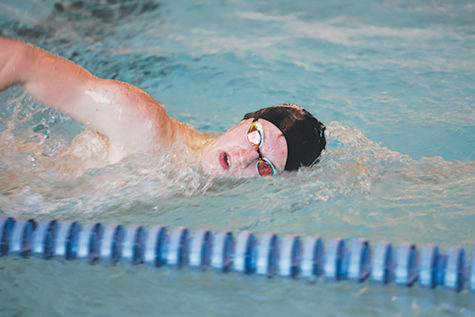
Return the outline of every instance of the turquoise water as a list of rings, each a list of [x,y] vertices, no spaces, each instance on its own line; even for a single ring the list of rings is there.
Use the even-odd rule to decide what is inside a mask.
[[[327,125],[328,148],[317,167],[268,179],[213,179],[192,168],[179,168],[189,150],[183,147],[183,157],[141,155],[112,166],[66,173],[72,162],[56,157],[83,128],[80,124],[34,101],[17,86],[0,94],[0,216],[27,217],[31,218],[129,223],[232,230],[320,235],[327,240],[337,236],[348,238],[365,237],[373,243],[384,239],[392,242],[437,243],[444,249],[452,245],[462,245],[470,255],[474,252],[475,134],[475,5],[469,1],[358,1],[321,2],[285,1],[163,1],[98,2],[0,1],[0,34],[28,41],[75,61],[98,76],[123,80],[142,88],[166,106],[169,115],[205,131],[223,132],[241,120],[243,114],[263,106],[292,102],[305,107]],[[289,316],[454,315],[473,316],[473,296],[465,292],[454,296],[450,291],[390,286],[319,283],[312,285],[296,281],[181,271],[100,266],[8,258],[0,260],[0,315],[162,315]]]

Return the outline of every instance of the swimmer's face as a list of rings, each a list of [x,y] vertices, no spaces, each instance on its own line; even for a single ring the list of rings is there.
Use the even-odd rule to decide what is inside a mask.
[[[254,148],[248,141],[247,134],[253,119],[248,119],[242,121],[236,126],[224,133],[205,148],[201,158],[201,166],[206,174],[226,176],[252,177],[259,176],[256,166],[259,158],[258,152]],[[275,168],[277,173],[284,169],[287,158],[287,145],[286,140],[279,128],[267,120],[259,119],[258,122],[262,125],[263,139],[262,143],[259,148],[263,157],[270,161]]]

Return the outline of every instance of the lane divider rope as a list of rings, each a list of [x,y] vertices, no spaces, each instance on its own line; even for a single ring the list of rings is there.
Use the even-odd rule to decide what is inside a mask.
[[[450,246],[444,254],[436,244],[425,244],[418,250],[415,244],[404,243],[395,248],[391,242],[379,241],[372,248],[368,240],[361,238],[350,241],[340,238],[330,239],[325,248],[323,239],[318,236],[309,236],[302,239],[296,235],[289,234],[282,237],[274,233],[263,233],[259,239],[251,231],[242,231],[235,237],[232,232],[224,230],[214,233],[207,229],[202,229],[191,232],[188,228],[179,227],[168,232],[165,227],[159,226],[148,228],[138,225],[132,225],[89,223],[83,225],[76,221],[66,221],[46,220],[38,222],[32,219],[17,220],[11,218],[0,218],[0,256],[15,255],[26,257],[31,256],[46,259],[52,258],[83,261],[90,264],[99,263],[108,265],[123,264],[135,265],[144,264],[156,267],[166,266],[174,268],[188,267],[199,270],[210,269],[221,272],[233,271],[248,275],[255,274],[269,277],[278,276],[315,282],[319,278],[331,281],[347,280],[358,283],[368,280],[382,284],[394,283],[409,287],[415,284],[431,290],[439,286],[459,292],[465,289],[475,293],[475,251],[469,263],[466,259],[466,250],[458,246]]]

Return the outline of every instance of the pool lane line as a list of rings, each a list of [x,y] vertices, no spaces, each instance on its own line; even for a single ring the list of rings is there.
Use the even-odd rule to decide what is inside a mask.
[[[323,239],[318,236],[308,236],[303,239],[297,235],[289,234],[282,236],[269,232],[263,234],[258,238],[254,232],[243,231],[234,236],[232,232],[225,230],[213,233],[208,229],[200,229],[193,232],[185,227],[174,228],[169,232],[163,225],[149,228],[139,225],[110,224],[105,226],[98,222],[82,224],[77,221],[44,220],[37,223],[34,219],[16,219],[10,218],[0,218],[0,256],[15,255],[27,258],[31,256],[46,259],[57,259],[82,261],[90,264],[101,263],[107,265],[125,264],[132,265],[144,264],[155,267],[167,266],[173,268],[187,267],[203,271],[207,269],[225,273],[232,271],[248,275],[256,274],[270,278],[275,276],[316,282],[319,278],[329,281],[347,280],[356,283],[361,283],[367,280],[385,285],[393,282],[401,286],[410,287],[416,284],[423,288],[434,289],[439,286],[459,293],[465,289],[475,293],[475,251],[469,263],[464,248],[457,246],[449,247],[444,254],[436,244],[425,244],[418,250],[414,243],[403,243],[397,247],[387,241],[377,242],[372,248],[368,240],[361,238],[350,241],[340,238],[330,239],[325,247]]]

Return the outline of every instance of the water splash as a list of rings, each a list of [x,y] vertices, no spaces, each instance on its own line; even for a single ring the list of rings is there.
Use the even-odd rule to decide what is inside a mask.
[[[211,178],[203,175],[193,160],[192,150],[179,143],[170,151],[161,155],[145,154],[132,156],[119,163],[96,168],[88,168],[75,156],[58,155],[60,149],[67,147],[67,143],[61,134],[53,134],[51,138],[37,137],[43,132],[31,127],[16,137],[13,132],[29,120],[14,115],[16,119],[8,123],[0,138],[2,153],[2,176],[0,180],[0,201],[3,212],[18,217],[25,213],[34,214],[47,214],[70,213],[93,216],[102,213],[125,213],[139,205],[143,210],[150,209],[160,210],[161,202],[174,197],[195,197],[220,194],[230,191],[231,195],[244,195],[249,188],[254,188],[249,198],[251,202],[263,197],[275,203],[267,207],[278,211],[283,209],[296,211],[320,201],[326,201],[349,197],[370,195],[375,184],[384,183],[399,190],[400,184],[406,189],[416,186],[435,186],[439,183],[449,181],[471,183],[474,177],[474,163],[470,162],[444,161],[441,157],[425,158],[418,161],[410,157],[383,147],[366,138],[359,129],[347,127],[336,121],[327,124],[327,148],[319,163],[311,168],[304,168],[296,173],[288,173],[272,179],[264,180],[265,184],[255,188],[253,184],[254,180]]]

